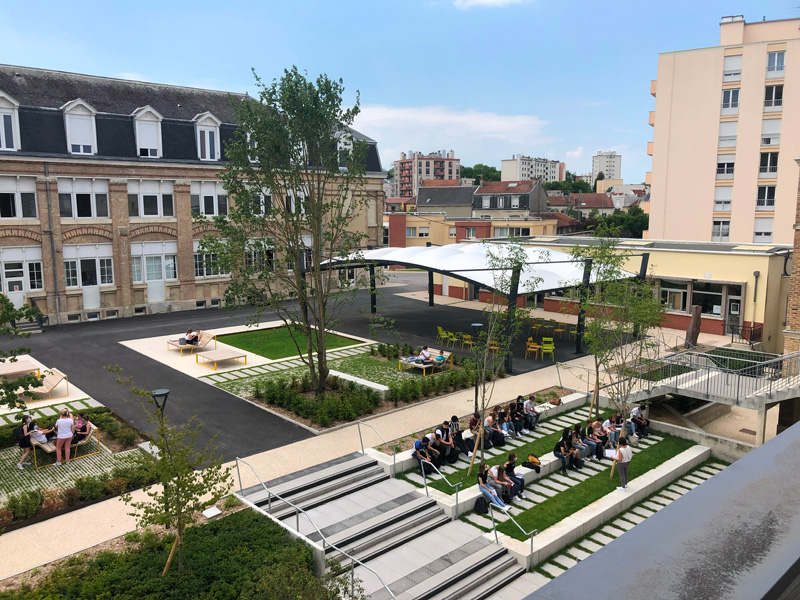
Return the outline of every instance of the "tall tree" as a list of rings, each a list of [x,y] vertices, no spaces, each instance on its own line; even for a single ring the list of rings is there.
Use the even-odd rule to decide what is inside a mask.
[[[336,325],[341,307],[351,300],[356,290],[369,284],[363,273],[349,279],[336,270],[325,269],[325,261],[357,254],[366,243],[365,211],[375,210],[376,196],[368,196],[364,188],[367,145],[355,138],[350,127],[359,111],[359,97],[351,108],[343,108],[344,84],[323,74],[313,82],[294,67],[267,86],[256,76],[258,99],[235,103],[238,121],[236,138],[225,147],[229,162],[220,177],[235,202],[228,215],[214,218],[219,237],[207,236],[203,242],[204,251],[218,258],[221,268],[231,272],[231,281],[225,296],[229,304],[250,303],[256,308],[256,320],[268,310],[286,323],[299,354],[309,370],[312,384],[318,395],[324,391],[328,374],[325,334]]]
[[[24,396],[28,390],[38,387],[41,383],[43,377],[28,373],[10,380],[6,375],[0,375],[0,406],[5,406],[12,409],[25,408]],[[11,338],[27,338],[31,334],[21,333],[15,327],[16,323],[36,318],[36,309],[29,306],[15,308],[10,299],[0,292],[0,337]],[[8,350],[0,349],[0,364],[17,362],[19,356],[31,353],[30,348],[22,346]]]
[[[472,167],[462,166],[460,170],[460,174],[462,178],[474,178],[477,185],[481,175],[485,181],[501,181],[501,173],[497,168],[481,163],[477,163]]]
[[[601,239],[599,244],[591,246],[575,246],[570,253],[576,260],[592,260],[592,278],[596,283],[585,288],[579,282],[575,282],[575,298],[588,316],[585,326],[584,337],[585,347],[594,358],[595,384],[593,403],[596,408],[600,388],[604,387],[612,406],[627,418],[629,401],[638,383],[641,367],[647,360],[651,351],[658,348],[658,343],[653,334],[659,330],[664,316],[664,308],[651,280],[635,277],[625,268],[633,257],[631,251],[620,247],[616,238],[607,237]]]
[[[118,383],[126,385],[134,396],[142,400],[148,421],[156,426],[151,442],[156,449],[155,453],[144,453],[143,464],[154,476],[157,483],[144,490],[149,501],[134,501],[130,493],[121,496],[134,510],[131,514],[137,518],[138,526],[159,525],[174,529],[176,538],[163,572],[167,574],[177,549],[178,557],[178,573],[183,570],[183,541],[185,529],[194,522],[198,513],[213,505],[227,495],[231,488],[230,467],[223,467],[215,436],[202,448],[197,447],[196,438],[203,429],[194,416],[189,422],[173,426],[148,391],[131,387],[131,378],[122,379],[122,369],[118,367],[107,367],[108,371],[119,374]]]

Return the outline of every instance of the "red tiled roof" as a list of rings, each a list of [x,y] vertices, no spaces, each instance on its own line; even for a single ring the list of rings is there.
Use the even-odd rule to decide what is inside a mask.
[[[530,193],[539,181],[493,181],[485,182],[479,187],[475,193],[479,195],[484,194],[492,194],[507,193],[512,194],[517,193],[522,194],[526,194]]]
[[[646,193],[645,190],[632,190],[632,192],[636,195],[640,197],[644,197],[645,193]]]
[[[552,196],[548,196],[547,199],[551,206],[568,206],[568,200],[567,196],[563,195]]]
[[[590,209],[595,208],[602,209],[613,208],[613,202],[611,198],[605,194],[601,193],[585,193],[577,194],[573,193],[571,196],[571,205],[578,209]]]
[[[438,180],[435,179],[431,180],[420,180],[421,187],[460,187],[460,180],[448,179],[450,180]]]

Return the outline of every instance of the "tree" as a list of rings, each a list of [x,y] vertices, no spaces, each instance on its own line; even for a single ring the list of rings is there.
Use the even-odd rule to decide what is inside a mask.
[[[643,232],[649,228],[649,215],[637,206],[630,206],[626,212],[618,209],[610,215],[595,216],[596,223],[593,228],[595,229],[598,235],[606,237],[642,238]]]
[[[475,179],[477,185],[481,175],[485,181],[501,181],[501,173],[497,168],[480,163],[478,163],[471,167],[462,166],[460,172],[461,178],[471,178]]]
[[[132,394],[142,399],[148,422],[155,424],[155,432],[150,441],[157,450],[154,454],[144,453],[144,465],[154,477],[156,484],[144,490],[150,501],[134,501],[130,493],[124,494],[121,498],[134,509],[131,515],[137,518],[138,526],[161,525],[176,530],[176,538],[163,572],[167,574],[177,548],[178,555],[178,573],[183,570],[183,541],[185,528],[193,523],[198,513],[213,505],[227,495],[231,488],[230,467],[223,467],[214,436],[202,449],[197,448],[196,439],[202,430],[195,417],[183,424],[172,426],[163,411],[159,409],[149,392],[130,386],[131,380],[119,377],[117,382],[128,386]],[[123,375],[120,367],[106,367],[110,371]]]
[[[394,176],[394,170],[393,168],[389,168],[386,175],[386,179],[392,179]]]
[[[603,171],[599,171],[595,181],[605,180],[605,176]]]
[[[492,399],[495,383],[498,378],[504,371],[504,363],[511,352],[513,341],[521,332],[526,314],[526,309],[513,305],[510,312],[507,297],[513,285],[519,286],[520,279],[533,267],[526,265],[527,254],[518,240],[513,240],[499,245],[483,241],[489,269],[491,269],[495,292],[483,310],[483,326],[474,341],[471,351],[475,362],[476,386],[478,393],[478,407],[481,417],[476,443],[468,474],[471,474],[471,470],[480,448],[480,461],[484,462],[484,447],[483,424]],[[518,289],[519,296],[523,296],[534,291],[539,278],[528,278],[528,283]]]
[[[591,260],[592,278],[596,283],[584,288],[580,282],[575,282],[574,297],[587,316],[584,333],[584,344],[594,360],[595,385],[592,403],[597,408],[600,387],[604,387],[612,406],[627,418],[629,400],[638,381],[642,364],[647,361],[650,351],[658,347],[658,341],[648,333],[660,328],[664,315],[664,308],[651,280],[634,277],[625,269],[633,257],[630,251],[620,248],[616,238],[605,237],[595,246],[575,246],[570,253],[576,260]]]
[[[214,223],[220,237],[210,235],[203,239],[203,252],[219,260],[219,268],[232,274],[225,296],[227,304],[249,303],[255,307],[257,321],[266,310],[283,320],[308,371],[316,394],[323,393],[328,375],[325,334],[335,326],[341,307],[350,301],[357,290],[366,286],[368,279],[361,272],[353,279],[325,267],[325,261],[351,256],[355,259],[368,238],[365,225],[358,225],[367,210],[376,210],[377,194],[368,195],[364,188],[366,144],[355,139],[350,127],[359,111],[358,93],[354,107],[343,109],[344,84],[321,75],[313,82],[294,67],[268,86],[256,76],[258,99],[236,103],[238,126],[234,140],[225,147],[229,162],[220,177],[235,202],[228,215],[216,217]]]
[[[27,391],[40,385],[44,378],[29,373],[11,380],[5,375],[0,376],[0,406],[5,406],[11,409],[25,408],[24,396]],[[15,328],[14,323],[36,318],[38,309],[28,306],[16,308],[7,296],[0,293],[0,337],[13,339],[18,337],[27,338],[31,334],[21,333]],[[11,362],[16,362],[18,356],[31,353],[30,347],[18,347],[10,350],[0,349],[0,363]]]

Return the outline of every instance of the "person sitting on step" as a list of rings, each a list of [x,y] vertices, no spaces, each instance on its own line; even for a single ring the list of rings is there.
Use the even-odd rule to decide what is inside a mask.
[[[593,428],[595,437],[599,439],[602,443],[602,446],[605,447],[608,445],[610,439],[608,433],[603,426],[602,420],[599,416],[593,421],[587,421],[587,425],[591,424]]]
[[[529,433],[528,429],[524,427],[524,417],[521,408],[516,401],[509,403],[508,409],[509,429],[512,427],[517,437],[520,435]]]
[[[583,438],[583,442],[588,445],[592,453],[597,461],[601,461],[603,457],[603,445],[600,439],[595,436],[594,432],[594,428],[591,420],[588,420],[585,426],[581,426],[580,424],[576,424],[576,427],[580,428]]]
[[[647,437],[649,434],[649,429],[650,421],[644,417],[644,413],[645,405],[638,405],[630,412],[631,419],[636,429],[636,434],[638,438]]]
[[[535,398],[534,394],[530,394],[523,404],[523,411],[527,424],[527,429],[534,431],[539,425],[540,412],[536,411]]]
[[[480,412],[475,412],[469,422],[469,430],[473,433],[473,437],[476,447],[480,429]],[[492,432],[486,428],[483,428],[483,446],[484,450],[492,449],[491,438]]]
[[[457,448],[469,458],[471,458],[474,447],[475,437],[466,439],[462,435],[460,428],[459,420],[457,415],[452,415],[450,422],[450,428],[452,437]]]
[[[418,462],[421,474],[425,475],[434,473],[433,462],[429,450],[429,442],[428,438],[423,436],[423,439],[415,441],[412,455]]]
[[[487,416],[484,422],[484,428],[490,432],[490,440],[493,445],[505,445],[504,435],[503,431],[498,423],[499,418],[496,412],[493,412]]]
[[[443,421],[441,426],[436,429],[436,434],[440,440],[442,447],[446,450],[445,457],[450,464],[456,462],[459,451],[454,441],[450,427],[450,421]]]
[[[515,473],[517,455],[513,452],[508,454],[508,459],[503,466],[506,476],[510,478],[515,484],[514,488],[512,491],[512,496],[515,496],[521,499],[524,499],[524,483],[525,485],[524,477]]]
[[[494,465],[489,470],[489,479],[490,485],[492,485],[502,499],[505,494],[508,494],[509,498],[513,499],[514,495],[515,482],[513,481],[506,475],[504,467],[501,465]]]
[[[570,432],[571,439],[573,447],[578,449],[580,453],[580,458],[585,459],[592,460],[592,455],[590,452],[590,448],[588,444],[583,443],[582,436],[580,430],[580,425],[578,423]]]
[[[487,500],[500,508],[505,510],[506,506],[502,499],[494,488],[490,485],[488,475],[486,463],[482,463],[479,467],[477,477],[480,492],[487,498]]]

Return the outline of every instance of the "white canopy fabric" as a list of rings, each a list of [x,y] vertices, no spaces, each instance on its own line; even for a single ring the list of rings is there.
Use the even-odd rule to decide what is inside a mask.
[[[497,269],[505,264],[503,258],[520,247],[525,256],[525,263],[520,278],[519,295],[559,289],[576,285],[582,281],[584,266],[582,262],[573,260],[571,256],[562,252],[517,244],[484,242],[480,243],[461,243],[435,247],[382,248],[364,251],[359,255],[331,261],[334,265],[338,262],[375,262],[381,264],[397,264],[430,270],[478,284],[482,287],[506,295],[511,274],[510,269]]]

